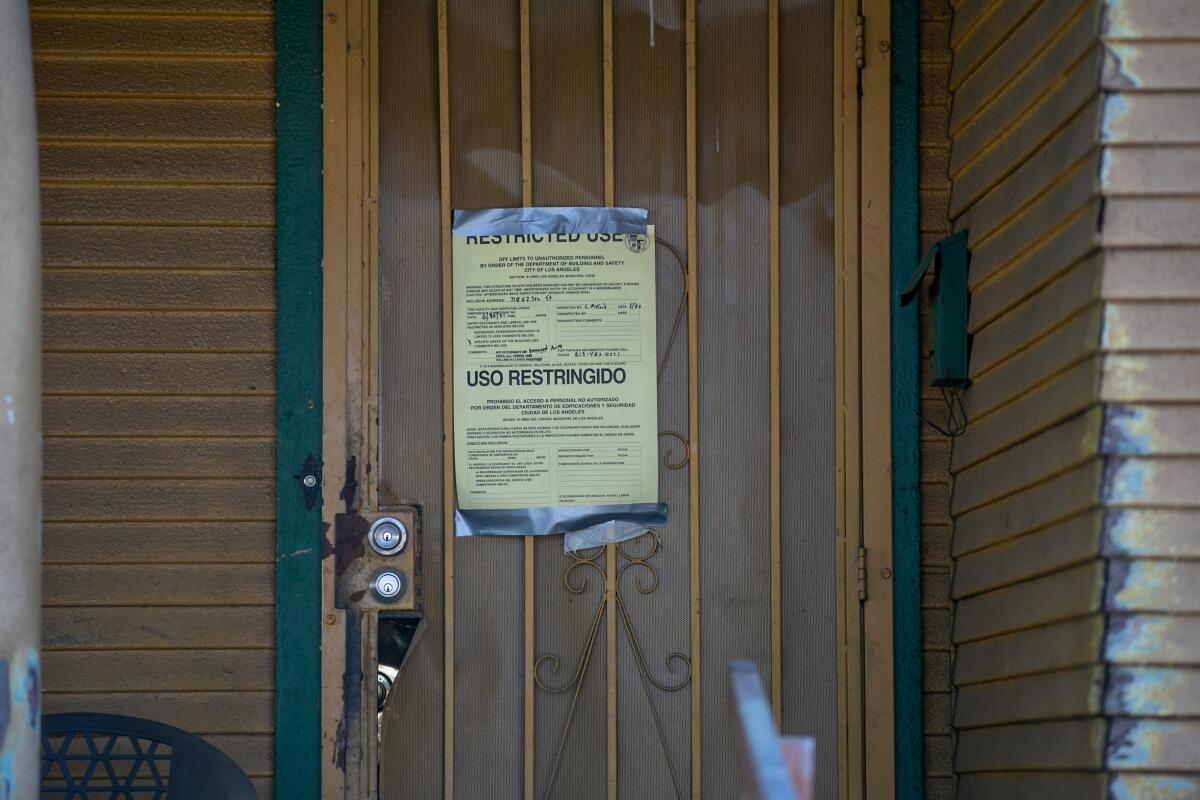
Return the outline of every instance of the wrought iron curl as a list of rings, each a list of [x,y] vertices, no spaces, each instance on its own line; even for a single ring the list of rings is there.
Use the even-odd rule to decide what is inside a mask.
[[[639,595],[651,595],[660,585],[659,573],[651,561],[663,547],[657,532],[647,530],[647,534],[616,544],[616,551],[625,561],[611,577],[599,560],[606,550],[603,546],[570,554],[571,563],[563,573],[563,585],[571,595],[581,595],[587,591],[589,584],[588,568],[595,571],[605,585],[611,579],[617,607],[638,672],[677,797],[682,798],[678,776],[670,755],[662,720],[651,693],[651,688],[664,692],[676,692],[688,685],[692,678],[692,660],[682,652],[674,651],[662,658],[668,676],[677,677],[682,670],[682,677],[670,682],[658,679],[651,671],[632,621],[622,589],[622,581],[627,572],[634,571],[632,578]],[[565,683],[555,684],[552,680],[562,669],[562,659],[554,654],[542,655],[534,663],[534,681],[541,690],[551,694],[560,694],[572,690],[572,698],[558,743],[545,792],[548,798],[553,791],[570,730],[574,721],[580,695],[606,607],[604,593],[601,593],[574,672]],[[683,286],[656,377],[660,384],[674,349],[687,305],[687,270],[684,258],[677,248],[660,237],[655,242],[671,253],[683,279]],[[675,439],[683,446],[683,458],[676,458],[674,449],[669,445],[661,458],[666,469],[679,470],[689,465],[690,443],[685,435],[676,431],[659,431],[659,438]]]
[[[666,249],[673,257],[683,278],[683,287],[673,320],[671,330],[664,349],[664,355],[657,371],[657,382],[661,383],[664,372],[674,350],[674,344],[681,326],[687,304],[687,274],[685,261],[678,249],[664,239],[656,237],[656,243]],[[683,446],[683,456],[680,461],[673,458],[673,451],[669,446],[662,458],[662,463],[667,469],[676,470],[682,469],[689,463],[690,453],[689,443],[686,437],[677,431],[659,431],[659,438],[667,437],[677,439]]]
[[[621,581],[628,570],[640,567],[644,571],[634,579],[639,593],[645,595],[650,594],[656,590],[659,584],[659,576],[655,567],[647,562],[660,550],[660,540],[657,533],[649,530],[646,535],[619,543],[617,547],[618,551],[627,561],[617,572],[617,592],[619,597]],[[647,539],[651,540],[649,551],[640,556],[629,552],[628,547]],[[644,584],[643,579],[649,579]]]
[[[666,430],[658,432],[659,438],[672,438],[678,440],[683,446],[683,457],[680,461],[672,458],[674,451],[669,445],[663,455],[662,463],[667,469],[676,470],[682,469],[688,464],[690,456],[688,442],[684,435],[675,431]]]
[[[641,674],[650,684],[664,692],[678,691],[688,684],[691,676],[691,661],[689,657],[677,651],[671,653],[664,658],[663,662],[669,674],[676,675],[676,664],[683,664],[684,672],[683,679],[675,683],[667,683],[656,678],[650,670],[622,593],[622,579],[630,569],[641,568],[642,572],[635,577],[634,584],[640,594],[649,595],[659,587],[659,575],[655,567],[649,562],[661,551],[661,539],[656,531],[648,531],[646,535],[617,544],[618,553],[628,561],[619,569],[615,589],[619,610],[625,625],[628,640]],[[641,552],[637,547],[645,547]]]
[[[555,685],[550,678],[558,675],[562,664],[561,658],[553,653],[544,655],[536,660],[534,666],[534,679],[537,686],[548,693],[557,694],[576,688],[576,699],[591,657],[605,606],[604,593],[601,592],[587,637],[576,668],[569,680],[560,685]],[[604,551],[603,546],[570,554],[572,564],[563,572],[563,584],[569,593],[581,596],[588,588],[588,579],[586,575],[580,575],[577,580],[572,580],[578,571],[592,568],[600,577],[601,581],[605,581],[605,572],[597,561]]]
[[[587,556],[588,550],[583,550],[571,555],[572,563],[563,573],[563,583],[568,592],[575,595],[579,595],[585,592],[588,586],[588,580],[586,574],[579,577],[577,586],[572,581],[576,572],[589,567],[595,571],[603,581],[605,576],[604,571],[597,562],[598,558],[604,551],[603,547],[593,548],[594,552]]]

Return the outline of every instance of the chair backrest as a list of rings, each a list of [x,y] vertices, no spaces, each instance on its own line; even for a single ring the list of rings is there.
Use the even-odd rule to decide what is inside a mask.
[[[220,750],[196,736],[173,726],[135,717],[89,713],[68,713],[43,716],[41,800],[85,800],[97,797],[109,797],[119,800],[257,800],[252,784],[238,766]]]

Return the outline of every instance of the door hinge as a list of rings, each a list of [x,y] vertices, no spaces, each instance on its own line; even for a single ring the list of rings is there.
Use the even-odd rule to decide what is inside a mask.
[[[856,17],[855,34],[855,57],[857,70],[861,72],[865,65],[865,17],[860,14]]]
[[[858,548],[856,563],[857,569],[857,580],[858,596],[860,601],[865,601],[867,598],[867,565],[866,567],[867,550],[863,547]]]

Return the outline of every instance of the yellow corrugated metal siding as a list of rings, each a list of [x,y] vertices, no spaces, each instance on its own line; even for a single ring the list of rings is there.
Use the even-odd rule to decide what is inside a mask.
[[[948,213],[955,229],[970,229],[971,385],[962,398],[969,426],[952,444],[953,598],[955,764],[961,796],[1095,797],[1101,778],[1075,773],[1100,770],[1104,764],[1106,723],[1102,715],[1104,567],[1100,546],[1100,489],[1104,478],[1099,446],[1105,418],[1100,403],[1102,302],[1100,143],[1101,2],[1092,0],[963,0],[954,4],[950,36],[952,50]]]
[[[273,5],[265,1],[35,0],[31,5],[38,100],[44,230],[45,465],[44,700],[47,713],[88,710],[128,714],[164,721],[202,735],[234,758],[253,777],[261,798],[271,796],[273,703],[274,405],[274,102]]]

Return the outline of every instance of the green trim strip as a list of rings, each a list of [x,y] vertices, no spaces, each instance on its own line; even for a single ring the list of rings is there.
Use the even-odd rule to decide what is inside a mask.
[[[892,94],[891,99],[891,249],[893,538],[895,782],[897,800],[919,800],[923,795],[922,649],[920,605],[919,417],[919,303],[901,306],[900,293],[919,256],[918,153],[918,3],[914,0],[892,0],[891,17]]]
[[[318,800],[320,792],[320,707],[321,529],[320,476],[322,421],[322,113],[322,5],[320,0],[277,0],[275,24],[276,64],[276,211],[277,391],[276,502],[277,525],[274,795],[281,800]],[[304,486],[304,475],[313,475],[314,486]]]

